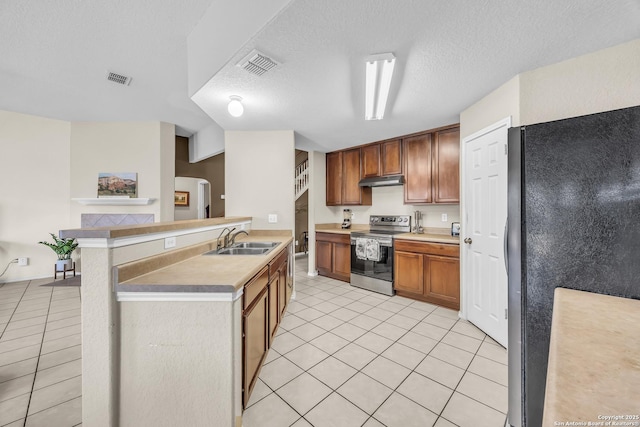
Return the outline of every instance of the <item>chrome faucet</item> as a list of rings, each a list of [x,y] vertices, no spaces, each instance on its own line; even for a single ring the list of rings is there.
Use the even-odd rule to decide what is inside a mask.
[[[220,234],[217,239],[217,245],[216,245],[218,250],[221,249],[227,248],[229,244],[229,240],[230,234],[235,230],[235,226],[232,230],[227,227],[225,227]],[[220,239],[223,238],[223,242],[221,245]],[[224,236],[225,231],[229,232],[225,235]]]
[[[249,236],[249,234],[248,232],[244,230],[241,230],[230,236],[230,245],[233,245],[235,242],[235,240],[240,233],[243,233]]]

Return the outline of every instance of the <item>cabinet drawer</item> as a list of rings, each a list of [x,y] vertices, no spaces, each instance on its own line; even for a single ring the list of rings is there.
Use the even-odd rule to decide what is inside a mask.
[[[316,232],[316,241],[319,241],[337,243],[350,244],[350,233],[343,234],[335,233],[328,233]]]
[[[288,255],[288,250],[284,249],[270,262],[269,267],[269,279],[271,280],[281,266],[287,259]]]
[[[251,305],[254,300],[268,284],[269,274],[268,266],[265,266],[258,274],[245,285],[243,297],[244,299],[244,304],[243,306],[245,310]]]
[[[402,251],[426,254],[446,256],[459,258],[459,245],[453,244],[422,242],[403,240],[398,240],[400,239],[394,241],[394,247],[396,251]]]

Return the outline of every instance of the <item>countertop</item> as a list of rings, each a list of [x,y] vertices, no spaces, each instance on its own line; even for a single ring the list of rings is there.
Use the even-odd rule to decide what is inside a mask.
[[[577,425],[615,425],[640,426],[640,404],[638,398],[640,387],[640,336],[638,329],[640,322],[640,300],[635,300],[561,288],[555,288],[554,302],[543,420],[543,426],[564,425],[553,422],[585,422]],[[622,424],[606,424],[607,420]],[[621,416],[621,418],[605,418],[609,416]]]
[[[116,290],[121,292],[233,292],[238,290],[257,273],[280,253],[293,239],[290,231],[260,231],[256,230],[250,232],[249,236],[240,235],[235,242],[250,241],[273,241],[281,243],[265,255],[198,255],[122,282],[117,284]]]
[[[449,228],[426,228],[424,234],[405,233],[394,235],[394,238],[399,239],[437,243],[459,244],[460,240],[459,236],[451,236]],[[349,234],[354,231],[363,232],[369,231],[369,226],[361,224],[352,224],[351,229],[342,229],[340,224],[316,224],[316,232],[332,233],[339,234]]]
[[[217,218],[164,222],[133,225],[83,228],[79,229],[60,230],[59,238],[113,238],[128,237],[163,232],[205,227],[221,225],[240,222],[251,221],[252,217],[221,217]]]

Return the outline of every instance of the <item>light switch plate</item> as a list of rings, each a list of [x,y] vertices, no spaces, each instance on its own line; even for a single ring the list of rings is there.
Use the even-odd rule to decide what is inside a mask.
[[[164,241],[164,247],[165,249],[174,248],[176,245],[176,237],[166,237]]]
[[[268,223],[277,223],[277,214],[269,214],[268,217]]]

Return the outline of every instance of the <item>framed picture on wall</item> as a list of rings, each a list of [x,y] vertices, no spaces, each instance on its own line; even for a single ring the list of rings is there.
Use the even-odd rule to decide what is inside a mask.
[[[174,204],[176,206],[189,206],[189,192],[187,191],[175,191]]]
[[[98,173],[98,198],[137,198],[137,173]]]

